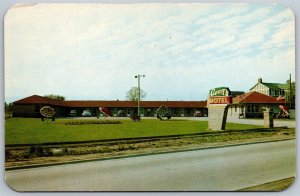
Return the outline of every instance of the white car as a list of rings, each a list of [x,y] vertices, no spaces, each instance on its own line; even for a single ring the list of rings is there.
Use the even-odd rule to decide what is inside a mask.
[[[76,110],[71,110],[69,114],[69,116],[75,117],[76,115]]]
[[[91,116],[91,112],[88,110],[84,110],[82,114],[82,116],[87,117],[87,116]]]

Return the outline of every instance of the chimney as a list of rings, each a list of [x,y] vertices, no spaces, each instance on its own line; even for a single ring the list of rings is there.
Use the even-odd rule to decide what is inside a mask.
[[[258,83],[262,83],[262,78],[259,78],[258,81]]]

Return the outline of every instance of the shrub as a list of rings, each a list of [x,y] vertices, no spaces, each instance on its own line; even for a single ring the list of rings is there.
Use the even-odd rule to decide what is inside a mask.
[[[11,157],[12,155],[11,151],[6,149],[5,150],[5,157],[6,159]]]
[[[43,156],[45,152],[44,148],[41,146],[31,146],[29,152],[30,156],[31,155]]]

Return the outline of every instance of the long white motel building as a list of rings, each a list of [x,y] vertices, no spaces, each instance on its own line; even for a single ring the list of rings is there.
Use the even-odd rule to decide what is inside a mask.
[[[112,116],[120,116],[127,117],[136,112],[138,103],[134,101],[106,100],[103,101],[99,100],[72,100],[62,101],[37,95],[33,95],[13,102],[13,117],[40,117],[40,109],[44,106],[50,106],[54,108],[57,117],[65,117],[69,116],[71,110],[76,112],[76,116],[80,116],[84,110],[89,110],[93,116],[101,116],[102,114],[99,109],[99,107],[104,107],[108,109]],[[271,83],[263,82],[262,78],[259,78],[257,82],[250,90],[250,92],[235,91],[231,91],[232,97],[232,103],[229,107],[228,113],[228,117],[239,118],[262,118],[265,108],[272,109],[276,113],[281,112],[280,105],[284,105],[288,107],[290,104],[286,102],[285,97],[288,97],[288,89],[287,84]],[[161,106],[165,106],[168,108],[168,112],[174,117],[189,117],[194,116],[196,112],[202,114],[199,116],[208,116],[207,101],[140,101],[141,112],[141,116],[148,117],[152,117],[156,116],[156,110]]]
[[[13,117],[40,117],[40,108],[44,106],[50,106],[54,108],[56,113],[57,117],[65,116],[69,116],[71,110],[76,110],[76,116],[80,116],[84,110],[89,110],[93,116],[100,116],[102,115],[98,107],[103,107],[107,108],[110,112],[112,116],[123,116],[125,117],[130,116],[131,113],[136,113],[138,103],[135,101],[119,101],[121,100],[99,101],[80,100],[72,101],[62,101],[36,95],[32,95],[32,96],[13,102]],[[141,112],[141,116],[148,117],[152,117],[156,116],[156,111],[159,107],[163,105],[167,107],[169,112],[172,116],[177,117],[183,117],[194,116],[196,111],[200,111],[203,116],[207,116],[207,112],[206,101],[141,101],[140,104]]]

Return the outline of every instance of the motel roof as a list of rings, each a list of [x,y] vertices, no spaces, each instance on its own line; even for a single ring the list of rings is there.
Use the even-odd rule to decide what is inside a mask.
[[[136,102],[138,101],[120,101],[116,100],[118,101],[65,101],[68,106],[71,107],[136,107],[138,103]],[[197,108],[206,107],[206,101],[141,101],[140,104],[141,107],[160,107],[161,105],[165,105],[166,107],[181,108]]]
[[[132,107],[137,107],[137,101],[122,101],[116,100],[112,101],[105,100],[107,101],[99,100],[78,100],[62,101],[36,95],[31,96],[14,102],[14,104],[44,104],[56,106],[75,107],[116,107],[120,108],[125,107],[123,108]],[[166,107],[181,108],[201,108],[206,107],[207,103],[207,101],[141,101],[140,104],[141,107],[160,107],[161,105],[165,105]]]
[[[17,104],[45,104],[57,106],[65,106],[65,105],[64,101],[59,100],[50,98],[44,97],[37,95],[34,95],[18,100],[12,103]]]
[[[278,100],[277,98],[266,95],[255,91],[251,91],[247,93],[245,93],[242,95],[236,96],[238,97],[233,98],[233,104],[242,103],[259,103],[276,104],[284,104],[285,102],[285,100],[284,99],[280,99]]]
[[[288,89],[288,84],[284,83],[286,84],[278,83],[272,83],[262,82],[260,83],[255,84],[252,88],[249,89],[251,90],[259,84],[263,84],[264,85],[270,89],[276,89],[281,90],[279,89],[286,90]]]

